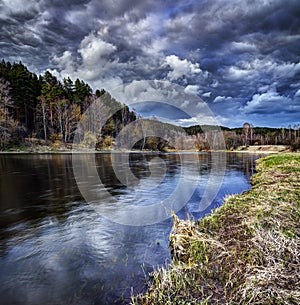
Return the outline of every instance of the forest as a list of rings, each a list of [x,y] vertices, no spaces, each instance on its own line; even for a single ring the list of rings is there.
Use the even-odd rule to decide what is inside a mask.
[[[48,147],[52,150],[71,149],[79,122],[97,120],[96,116],[107,118],[96,131],[82,133],[80,144],[87,147],[93,147],[99,150],[129,148],[142,150],[195,149],[200,151],[211,149],[214,142],[213,149],[235,149],[240,146],[259,145],[288,145],[294,150],[300,148],[300,125],[277,128],[255,127],[250,123],[244,123],[241,128],[229,128],[221,126],[199,126],[181,127],[157,121],[155,117],[146,120],[136,113],[134,109],[130,110],[128,106],[117,101],[109,93],[102,89],[97,89],[93,92],[89,84],[78,78],[74,81],[68,77],[60,81],[47,70],[42,76],[31,72],[22,62],[12,63],[3,59],[0,64],[0,150],[29,149],[38,145]],[[97,104],[97,109],[92,107]],[[93,111],[87,111],[90,107]]]
[[[128,123],[135,120],[136,116],[134,112],[129,110],[128,106],[119,103],[103,90],[97,90],[93,92],[90,86],[82,80],[77,79],[74,81],[69,78],[64,78],[61,82],[47,70],[44,75],[37,75],[29,71],[27,67],[21,63],[13,63],[2,61],[0,64],[0,149],[6,149],[10,147],[20,147],[36,143],[52,145],[53,148],[66,145],[72,142],[77,125],[85,112],[93,102],[98,100],[102,103],[99,111],[106,112],[108,107],[117,109],[99,132],[99,137],[97,140],[97,146],[105,145],[109,146],[112,138]]]

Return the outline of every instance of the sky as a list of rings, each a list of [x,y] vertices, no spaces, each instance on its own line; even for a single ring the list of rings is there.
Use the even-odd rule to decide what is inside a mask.
[[[69,76],[73,79],[79,78],[89,83],[94,90],[104,88],[121,101],[130,104],[135,101],[135,108],[145,116],[155,115],[176,124],[184,126],[217,122],[220,126],[239,127],[246,121],[256,126],[286,127],[300,123],[300,0],[261,0],[257,1],[229,0],[85,0],[0,0],[0,57],[12,62],[21,60],[33,73],[43,74],[47,69],[61,79]]]

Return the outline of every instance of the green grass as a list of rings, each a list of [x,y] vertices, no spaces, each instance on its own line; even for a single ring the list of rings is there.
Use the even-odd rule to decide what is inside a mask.
[[[195,304],[297,304],[300,297],[300,233],[299,225],[300,221],[300,154],[287,154],[268,157],[259,160],[257,168],[258,172],[252,179],[252,189],[240,195],[229,196],[223,205],[208,216],[197,222],[179,220],[174,214],[173,228],[170,238],[170,245],[173,258],[171,266],[157,270],[153,273],[147,293],[133,298],[135,303],[140,305]]]
[[[282,155],[279,155],[271,157],[262,158],[259,163],[265,168],[270,168],[268,167],[276,166],[280,165],[285,167],[289,164],[287,163],[300,163],[300,155],[292,154],[286,154]]]

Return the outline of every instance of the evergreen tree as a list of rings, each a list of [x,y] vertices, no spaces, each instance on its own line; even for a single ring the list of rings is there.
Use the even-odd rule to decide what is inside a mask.
[[[11,84],[13,98],[15,106],[14,118],[20,122],[24,126],[30,130],[34,129],[34,113],[36,106],[37,98],[40,93],[40,84],[37,76],[28,71],[27,67],[26,67],[21,63],[14,63],[11,68],[8,74],[8,80]]]

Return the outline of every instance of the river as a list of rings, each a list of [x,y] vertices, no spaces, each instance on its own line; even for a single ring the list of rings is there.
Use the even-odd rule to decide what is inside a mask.
[[[250,187],[249,180],[254,171],[256,155],[237,153],[189,153],[183,154],[171,153],[167,154],[147,153],[116,154],[105,153],[94,156],[78,155],[74,158],[71,154],[0,155],[0,288],[1,304],[7,305],[60,304],[94,304],[98,305],[127,304],[132,290],[135,294],[145,290],[145,279],[154,267],[168,264],[170,260],[168,245],[168,238],[171,228],[170,210],[175,209],[180,218],[193,217],[197,219],[210,212],[214,208],[221,205],[225,196],[242,192]],[[85,164],[86,158],[94,160],[99,180],[95,180],[86,170],[82,170],[79,176],[74,167]],[[172,207],[166,208],[166,214],[157,211],[157,218],[153,218],[159,202],[170,203],[164,198],[171,198]],[[99,198],[97,204],[88,201],[87,189],[97,193]],[[116,172],[124,167],[124,156],[129,163],[124,175]],[[200,199],[212,193],[214,198],[208,204]],[[131,208],[140,208],[139,212],[130,214]],[[122,206],[130,207],[121,214]],[[218,170],[220,162],[225,168]],[[124,177],[130,178],[125,184]],[[190,190],[188,185],[194,185]]]

